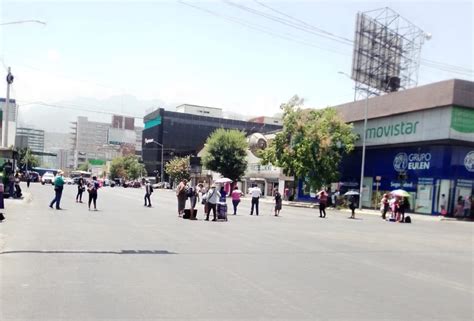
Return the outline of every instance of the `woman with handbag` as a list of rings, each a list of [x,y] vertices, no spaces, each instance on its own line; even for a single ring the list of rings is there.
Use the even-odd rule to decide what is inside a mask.
[[[77,185],[78,183],[78,192],[76,196],[76,202],[83,203],[82,200],[82,195],[85,190],[85,184],[84,179],[82,173],[79,179]]]
[[[90,209],[91,203],[93,202],[94,207],[94,211],[97,211],[96,203],[98,194],[97,191],[98,190],[100,186],[97,180],[97,177],[93,175],[92,182],[89,183],[88,188],[89,197],[88,204],[89,211]]]

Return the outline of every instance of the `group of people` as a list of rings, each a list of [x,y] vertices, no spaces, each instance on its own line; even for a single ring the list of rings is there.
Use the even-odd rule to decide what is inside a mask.
[[[404,223],[405,221],[405,215],[406,211],[410,209],[409,198],[390,194],[387,193],[383,195],[381,200],[380,207],[382,215],[382,219],[387,220]],[[387,218],[387,212],[390,215]]]
[[[212,222],[221,219],[227,220],[227,198],[230,197],[233,207],[233,215],[237,215],[237,210],[242,198],[245,194],[236,185],[232,188],[227,188],[224,184],[220,186],[216,184],[212,184],[208,189],[201,182],[193,187],[185,178],[178,185],[176,189],[176,194],[178,202],[178,216],[195,220],[197,213],[196,205],[199,201],[203,207],[206,221],[209,221],[211,212],[213,216]],[[254,214],[259,215],[259,201],[262,195],[260,188],[253,186],[248,190],[251,197],[251,208],[250,215]],[[274,193],[275,206],[273,215],[278,216],[282,208],[282,196],[275,188]],[[189,199],[189,209],[186,209],[186,203]],[[189,215],[186,215],[186,211],[189,211]]]
[[[91,210],[91,205],[93,205],[94,211],[97,211],[97,204],[98,190],[100,186],[96,176],[92,176],[92,180],[88,181],[87,182],[82,174],[78,180],[77,185],[76,203],[82,203],[82,196],[86,189],[87,189],[89,195],[88,204],[88,209]],[[54,205],[57,210],[61,210],[60,204],[65,183],[63,175],[64,175],[63,171],[59,170],[54,180],[54,186],[55,196],[49,205],[50,208],[54,208]]]

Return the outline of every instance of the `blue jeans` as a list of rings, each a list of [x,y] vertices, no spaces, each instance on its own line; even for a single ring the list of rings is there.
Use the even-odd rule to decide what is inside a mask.
[[[60,203],[62,195],[63,188],[62,187],[60,188],[56,188],[55,191],[55,198],[51,201],[50,206],[51,208],[56,202],[56,209],[59,209],[60,207]]]

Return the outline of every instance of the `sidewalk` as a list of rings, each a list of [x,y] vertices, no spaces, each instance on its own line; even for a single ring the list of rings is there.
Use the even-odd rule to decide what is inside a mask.
[[[431,215],[412,213],[408,213],[406,214],[417,220],[428,221],[455,221],[457,222],[461,220],[454,218],[437,216]],[[291,201],[282,201],[283,206],[295,207],[313,209],[318,208],[318,204],[316,203],[303,202]],[[364,215],[381,216],[380,210],[376,210],[367,208],[363,208],[362,210],[356,209],[356,215]],[[336,210],[340,212],[344,212],[350,215],[351,211],[350,209],[344,208],[337,209],[333,207],[328,207],[327,210]],[[274,202],[273,198],[266,197],[268,198],[261,198],[260,202],[264,203],[273,204]],[[242,199],[251,199],[246,197]]]

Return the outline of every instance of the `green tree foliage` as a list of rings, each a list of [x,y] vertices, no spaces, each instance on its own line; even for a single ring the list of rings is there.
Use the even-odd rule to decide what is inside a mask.
[[[138,161],[138,157],[132,155],[128,155],[123,157],[118,157],[112,160],[110,168],[110,175],[109,175],[111,179],[119,178],[130,179],[136,179],[142,176],[146,173],[144,165]]]
[[[190,158],[188,157],[175,157],[165,164],[165,171],[170,177],[173,181],[182,181],[180,180],[185,179],[189,180],[190,178],[189,168],[190,166]]]
[[[26,166],[27,164],[29,170],[33,167],[37,167],[40,166],[40,162],[39,158],[32,154],[32,152],[30,148],[26,147],[25,148],[21,148],[18,152],[19,158],[19,162],[18,166],[23,169],[24,167],[26,170]]]
[[[234,181],[239,180],[245,173],[247,166],[247,156],[248,144],[244,132],[236,130],[216,129],[208,138],[206,142],[206,149],[203,158],[203,164],[205,168],[217,172]]]
[[[318,110],[310,109],[302,109],[304,101],[295,95],[285,104],[280,107],[283,111],[283,130],[276,135],[265,150],[261,152],[262,164],[272,164],[283,169],[285,174],[297,178],[303,178],[310,189],[317,190],[339,179],[339,165],[343,156],[353,150],[357,135],[352,132],[353,124],[345,124],[334,108],[327,108]]]
[[[89,169],[89,165],[88,163],[84,163],[84,164],[79,165],[78,170],[83,171],[88,171]]]

